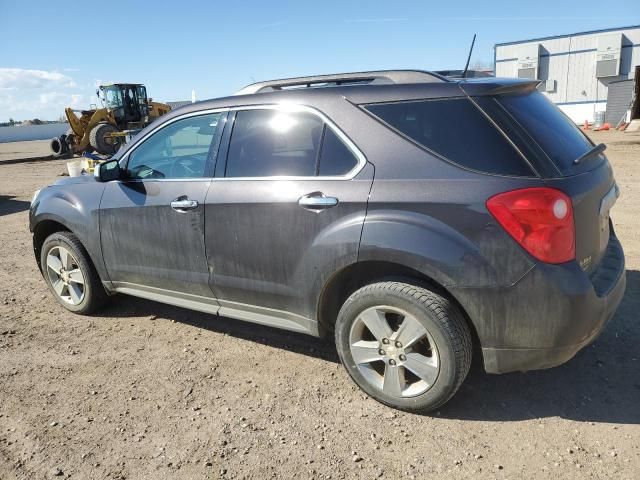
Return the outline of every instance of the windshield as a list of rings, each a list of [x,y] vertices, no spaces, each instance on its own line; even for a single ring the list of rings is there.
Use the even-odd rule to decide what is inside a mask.
[[[123,100],[122,96],[121,91],[118,87],[113,86],[109,87],[106,87],[103,89],[105,102],[105,106],[108,108],[115,109],[123,106]]]
[[[524,95],[500,95],[495,97],[497,101],[527,132],[563,174],[576,174],[574,161],[593,148],[593,144],[567,116],[540,92],[534,92]],[[595,161],[591,166],[596,166]]]

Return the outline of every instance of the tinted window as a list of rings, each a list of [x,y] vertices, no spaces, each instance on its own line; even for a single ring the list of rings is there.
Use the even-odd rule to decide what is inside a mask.
[[[327,176],[344,175],[353,169],[357,165],[358,161],[353,153],[343,142],[331,128],[326,126],[322,146],[320,157],[319,170],[319,176]]]
[[[323,122],[316,116],[306,112],[286,112],[274,110],[247,110],[237,112],[229,147],[226,170],[226,177],[303,176],[315,176]]]
[[[130,154],[127,166],[127,170],[129,178],[183,178],[200,177],[204,175],[209,149],[217,129],[222,127],[219,123],[220,113],[189,117],[173,122],[153,134],[148,138]]]
[[[498,102],[515,118],[563,173],[572,168],[574,160],[591,149],[593,145],[571,120],[567,117],[550,101],[542,93],[534,92],[526,95],[506,95],[495,97]],[[591,163],[592,168],[596,163]]]
[[[468,99],[448,99],[370,105],[365,108],[379,118],[417,143],[461,166],[483,172],[505,175],[533,176],[531,169],[506,139]]]

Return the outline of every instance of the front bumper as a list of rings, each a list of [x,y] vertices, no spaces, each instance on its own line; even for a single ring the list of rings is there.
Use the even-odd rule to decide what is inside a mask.
[[[582,271],[576,262],[559,265],[539,264],[513,286],[503,289],[467,291],[461,289],[453,293],[467,310],[476,328],[482,347],[485,368],[488,373],[502,373],[549,368],[562,364],[572,358],[580,349],[594,341],[614,314],[624,295],[626,283],[624,254],[618,239],[612,234],[606,251],[596,271],[589,276]]]

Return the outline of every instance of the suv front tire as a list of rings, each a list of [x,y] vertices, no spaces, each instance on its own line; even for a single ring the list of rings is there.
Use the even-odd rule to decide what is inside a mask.
[[[41,269],[46,282],[57,301],[69,311],[79,314],[90,314],[105,304],[107,295],[99,277],[85,249],[75,235],[70,232],[63,231],[52,234],[46,238],[42,246],[40,259]]]
[[[472,355],[472,338],[464,317],[455,304],[439,294],[422,287],[400,282],[382,282],[368,285],[354,292],[345,302],[338,315],[335,331],[337,349],[341,360],[350,375],[362,390],[377,400],[389,406],[406,411],[421,412],[432,410],[442,405],[455,394],[469,371]]]

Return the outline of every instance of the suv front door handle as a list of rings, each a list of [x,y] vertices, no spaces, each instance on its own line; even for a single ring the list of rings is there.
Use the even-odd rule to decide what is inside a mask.
[[[320,192],[314,192],[309,194],[308,194],[301,197],[298,202],[299,205],[306,209],[317,211],[333,207],[338,204],[338,198],[332,197],[328,197]]]
[[[187,198],[183,197],[179,197],[178,199],[173,200],[170,204],[171,208],[177,211],[184,211],[191,210],[197,208],[199,204],[196,200],[191,200]]]

